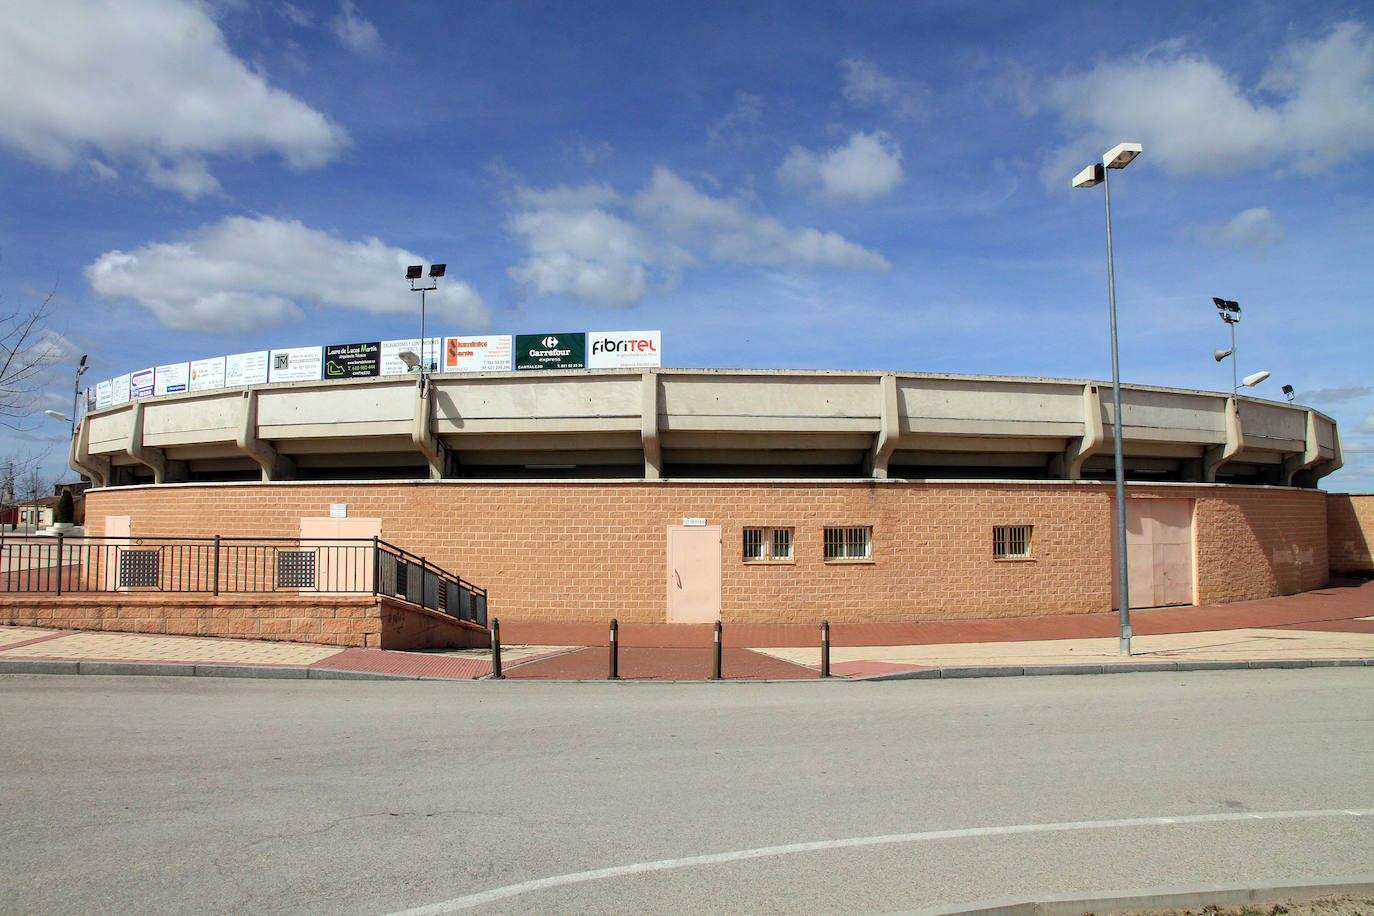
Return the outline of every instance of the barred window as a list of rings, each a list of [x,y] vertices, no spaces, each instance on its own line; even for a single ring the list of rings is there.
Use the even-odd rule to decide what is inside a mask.
[[[793,528],[746,527],[743,531],[743,561],[748,562],[791,562],[792,558]]]
[[[871,527],[826,527],[824,534],[824,557],[826,561],[866,560],[871,558]]]
[[[1032,525],[1018,525],[1016,526],[994,526],[993,531],[993,555],[995,559],[1022,559],[1031,557],[1031,543]]]

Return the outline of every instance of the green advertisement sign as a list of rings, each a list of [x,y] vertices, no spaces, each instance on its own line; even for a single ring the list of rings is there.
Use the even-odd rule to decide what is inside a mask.
[[[516,370],[581,369],[586,368],[586,332],[567,332],[569,333],[523,334],[515,336],[514,366]]]

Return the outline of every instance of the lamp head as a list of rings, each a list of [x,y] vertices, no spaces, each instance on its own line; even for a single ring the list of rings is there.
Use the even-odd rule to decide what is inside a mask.
[[[1230,349],[1214,349],[1214,358],[1218,363],[1227,357],[1232,355],[1233,351]]]
[[[1270,372],[1262,370],[1242,379],[1242,385],[1249,387],[1253,387],[1270,377]]]
[[[422,275],[422,265],[412,265],[407,267],[406,275],[406,279],[410,280],[419,279]]]
[[[419,366],[421,361],[420,357],[413,352],[408,351],[402,351],[397,355],[406,366],[408,370],[413,370]]]
[[[1224,312],[1230,312],[1239,314],[1241,310],[1240,307],[1236,301],[1226,300],[1217,297],[1213,297],[1213,301],[1217,309]]]
[[[437,264],[432,264],[427,275],[432,278],[439,278],[445,276],[446,264],[442,263]]]
[[[1286,398],[1289,402],[1293,402],[1295,395],[1294,386],[1285,384],[1281,389]]]
[[[1137,142],[1123,142],[1114,147],[1103,156],[1103,163],[1107,168],[1120,169],[1127,165],[1142,152],[1142,145]]]
[[[1073,180],[1072,188],[1091,188],[1101,183],[1104,179],[1103,166],[1095,162],[1078,173]]]

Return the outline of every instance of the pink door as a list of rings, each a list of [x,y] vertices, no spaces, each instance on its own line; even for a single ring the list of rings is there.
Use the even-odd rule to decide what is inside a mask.
[[[712,623],[720,619],[722,559],[720,526],[668,526],[667,531],[667,622],[672,623]]]
[[[1192,529],[1194,501],[1190,499],[1127,498],[1127,549],[1131,607],[1154,607],[1194,604],[1194,553]],[[1112,574],[1114,599],[1116,571],[1114,555]],[[1115,540],[1113,536],[1113,552],[1115,556]]]

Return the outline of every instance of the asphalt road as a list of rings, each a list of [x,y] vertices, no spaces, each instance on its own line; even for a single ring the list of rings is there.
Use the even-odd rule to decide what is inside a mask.
[[[1310,669],[873,683],[608,684],[265,681],[198,678],[0,677],[0,904],[5,913],[390,913],[416,907],[432,912],[747,913],[883,912],[1035,893],[1071,894],[1168,885],[1299,883],[1374,873],[1374,673],[1367,669]]]

